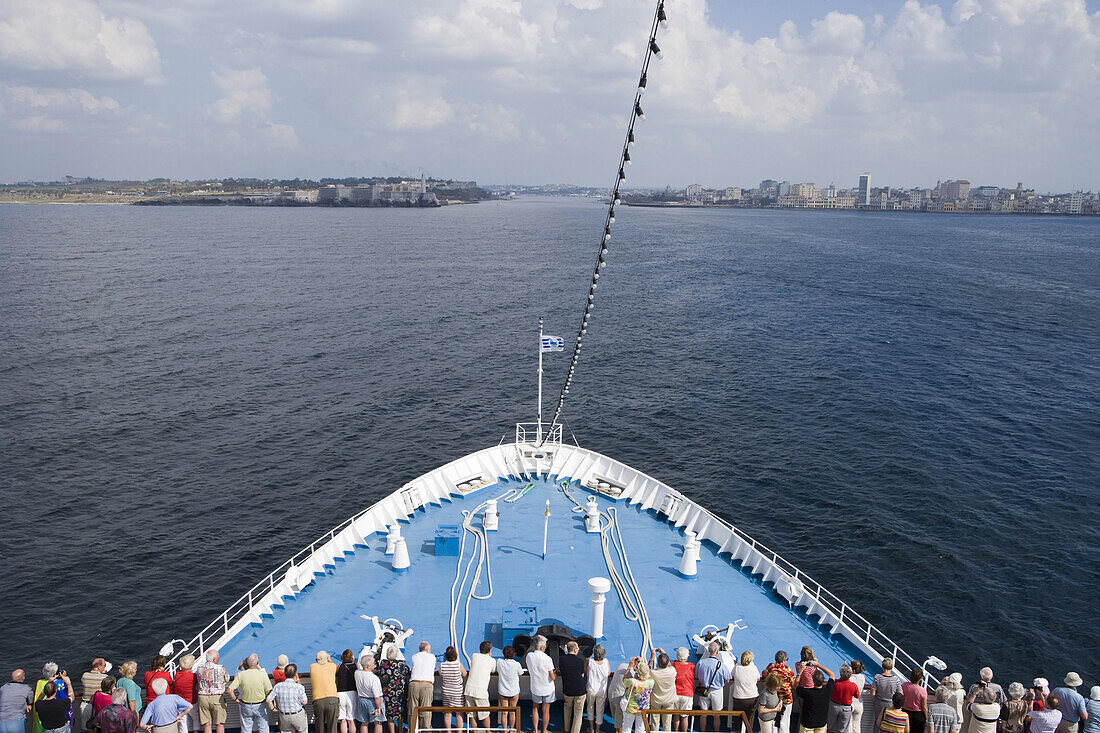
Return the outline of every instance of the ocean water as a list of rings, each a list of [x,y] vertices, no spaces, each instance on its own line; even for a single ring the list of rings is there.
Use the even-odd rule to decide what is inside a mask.
[[[577,326],[603,209],[593,200],[533,199],[430,210],[368,210],[0,206],[0,529],[4,592],[0,600],[0,670],[56,659],[72,671],[96,656],[146,662],[167,639],[190,637],[278,563],[346,517],[424,471],[490,444],[535,413],[535,328],[541,314],[548,333],[571,338]],[[582,444],[625,461],[699,499],[815,576],[918,658],[934,653],[970,679],[988,662],[1002,682],[1080,671],[1088,684],[1100,684],[1100,640],[1095,619],[1100,583],[1100,220],[1091,219],[621,208],[565,421]],[[547,406],[551,406],[569,357],[547,356]]]

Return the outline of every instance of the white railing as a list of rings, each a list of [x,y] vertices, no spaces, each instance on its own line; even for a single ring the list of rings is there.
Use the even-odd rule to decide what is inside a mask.
[[[515,444],[558,445],[562,443],[563,428],[561,423],[540,423],[535,422],[531,423],[516,423]]]
[[[595,473],[608,474],[624,489],[621,498],[667,515],[677,526],[692,525],[693,530],[705,529],[699,521],[714,522],[723,531],[717,536],[703,530],[698,539],[712,541],[723,552],[731,553],[731,564],[741,559],[743,568],[771,583],[787,577],[801,584],[801,595],[792,605],[806,607],[806,614],[815,616],[869,654],[892,658],[903,673],[924,665],[899,647],[892,639],[806,573],[769,548],[682,493],[641,472],[593,451],[561,443],[562,426],[543,423],[547,445],[553,443],[558,448],[550,458],[551,465],[540,470],[582,482]],[[251,616],[257,622],[256,608],[267,609],[283,595],[292,594],[309,583],[287,575],[292,569],[296,574],[322,572],[314,556],[354,524],[375,510],[382,525],[410,515],[417,507],[459,491],[454,484],[476,469],[487,476],[503,476],[526,467],[510,446],[499,445],[448,463],[422,476],[340,523],[284,562],[214,619],[169,661],[173,669],[178,658],[189,651],[198,656],[226,639],[232,629]],[[532,444],[538,435],[538,423],[516,424],[516,444]],[[927,674],[925,684],[938,684],[938,680]],[[322,557],[322,565],[332,562]]]
[[[835,616],[839,624],[852,632],[851,641],[859,640],[881,657],[894,659],[896,667],[905,673],[914,668],[923,668],[923,664],[903,650],[887,635],[858,613],[853,610],[822,585],[774,551],[768,548],[706,508],[692,502],[708,516],[728,529],[752,549],[765,557],[777,568],[802,584],[805,594],[812,596],[817,603]],[[926,686],[933,684],[938,685],[939,680],[932,677],[926,670]]]
[[[369,511],[372,507],[368,507],[340,523],[280,565],[266,577],[251,588],[204,628],[182,649],[173,655],[169,661],[170,670],[174,672],[177,660],[189,651],[198,658],[210,648],[210,643],[224,636],[234,624],[252,612],[256,607],[258,601],[266,596],[280,583],[286,580],[287,571],[293,568],[297,569],[302,561],[309,559],[318,549],[329,542],[338,534]]]
[[[622,495],[627,501],[641,503],[643,509],[668,510],[669,519],[679,518],[678,526],[689,522],[696,528],[700,528],[700,516],[713,521],[729,533],[731,541],[705,533],[699,539],[709,539],[718,546],[720,552],[731,552],[731,563],[738,559],[737,542],[745,548],[743,565],[751,574],[763,576],[765,582],[779,580],[784,574],[802,585],[801,597],[791,605],[806,606],[807,615],[819,616],[824,625],[833,625],[834,633],[847,631],[844,636],[868,653],[894,659],[896,667],[905,673],[914,668],[924,668],[923,664],[905,651],[887,635],[818,582],[781,556],[732,524],[666,484],[624,464],[586,449],[566,446],[571,451],[588,454],[591,460],[571,466],[568,460],[565,466],[574,470],[560,472],[583,481],[583,476],[597,470],[618,474],[618,482],[625,487]],[[925,685],[938,684],[938,680],[925,671]],[[669,508],[665,501],[670,496],[677,498]],[[761,567],[769,563],[771,568]]]

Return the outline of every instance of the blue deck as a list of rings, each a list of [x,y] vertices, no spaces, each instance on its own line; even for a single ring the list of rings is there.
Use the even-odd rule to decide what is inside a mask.
[[[358,651],[373,640],[373,625],[360,614],[393,617],[416,630],[405,647],[408,654],[424,639],[440,654],[449,643],[450,592],[458,557],[434,555],[434,537],[438,526],[459,524],[462,512],[529,481],[511,478],[451,502],[418,510],[411,521],[402,525],[412,564],[408,573],[392,572],[383,534],[376,534],[296,597],[289,599],[259,626],[246,629],[222,647],[223,663],[232,664],[255,651],[269,669],[282,652],[301,665],[309,665],[318,650],[325,649],[336,658],[345,647]],[[835,671],[843,661],[860,657],[871,670],[878,667],[839,637],[832,637],[800,612],[794,612],[772,591],[704,542],[697,580],[686,580],[677,574],[684,534],[653,513],[599,496],[601,510],[615,505],[630,563],[648,611],[654,644],[670,650],[683,645],[695,652],[689,636],[710,623],[721,627],[740,618],[747,629],[733,632],[733,652],[751,649],[761,670],[779,648],[788,651],[792,666],[804,644],[813,647],[822,663]],[[586,534],[583,517],[553,481],[542,480],[515,503],[499,502],[500,530],[488,533],[495,592],[489,600],[471,600],[466,651],[473,654],[479,642],[489,638],[498,657],[504,642],[501,625],[507,609],[536,607],[539,624],[556,623],[570,627],[577,635],[591,633],[589,576],[608,576],[598,534]],[[638,653],[642,636],[636,622],[628,621],[613,587],[605,605],[605,646],[613,664]],[[552,503],[547,558],[541,559],[545,499]],[[582,504],[591,493],[574,483],[570,492]],[[471,556],[471,535],[467,535],[466,560]],[[484,573],[477,593],[487,593]],[[463,630],[460,604],[458,623],[459,639]]]

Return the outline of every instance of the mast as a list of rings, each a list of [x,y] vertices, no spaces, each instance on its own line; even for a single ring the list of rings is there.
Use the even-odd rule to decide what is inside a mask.
[[[543,369],[543,350],[542,346],[543,330],[543,318],[539,317],[538,325],[539,329],[538,340],[538,387],[537,398],[538,402],[537,411],[537,432],[536,445],[542,445],[542,406],[543,402],[542,395]]]

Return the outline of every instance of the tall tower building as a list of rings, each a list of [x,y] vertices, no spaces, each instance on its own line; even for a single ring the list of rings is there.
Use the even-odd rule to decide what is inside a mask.
[[[859,178],[857,205],[864,206],[870,206],[870,192],[871,194],[870,181],[871,176],[869,172],[862,174]]]

